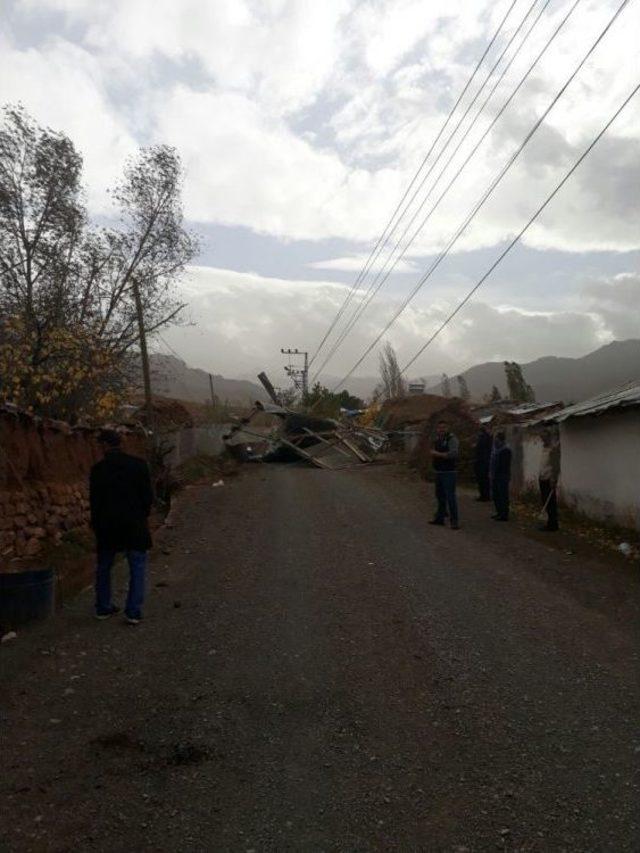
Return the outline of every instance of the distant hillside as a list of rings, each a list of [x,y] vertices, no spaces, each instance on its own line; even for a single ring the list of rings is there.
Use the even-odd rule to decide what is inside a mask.
[[[152,384],[154,393],[171,398],[195,402],[210,402],[209,374],[203,370],[189,367],[185,362],[171,355],[153,354],[151,358]],[[214,391],[221,402],[226,401],[237,404],[249,404],[259,400],[268,399],[261,385],[249,381],[228,379],[214,373],[213,378]]]
[[[353,395],[365,401],[370,399],[380,382],[380,377],[361,376],[351,376],[344,384],[340,386],[339,390],[346,389]],[[322,384],[331,389],[340,381],[341,377],[328,375],[323,375],[319,378]],[[434,375],[415,379],[424,379],[425,384],[425,388],[429,388],[439,380],[440,376]]]
[[[538,401],[550,401],[561,400],[567,403],[583,400],[621,384],[640,379],[640,340],[614,341],[581,358],[544,357],[522,365],[524,377],[533,388]],[[490,392],[495,384],[506,397],[507,391],[503,362],[491,362],[475,366],[464,373],[472,398],[479,399]],[[436,385],[429,391],[437,393],[441,391],[440,385]]]

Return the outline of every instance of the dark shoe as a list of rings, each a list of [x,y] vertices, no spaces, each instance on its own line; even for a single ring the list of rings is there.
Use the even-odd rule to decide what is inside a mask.
[[[492,521],[493,520],[499,520],[500,516],[496,514],[495,514],[491,516]]]
[[[434,519],[428,522],[430,525],[443,526],[444,526],[444,520]]]
[[[457,523],[452,523],[449,527],[453,530],[458,530],[460,529],[460,525]]]
[[[95,617],[99,620],[105,620],[115,615],[120,612],[119,608],[113,605],[110,609],[103,611],[96,611]]]
[[[136,625],[140,624],[142,620],[142,616],[127,616],[129,615],[125,616],[125,620],[128,625]]]

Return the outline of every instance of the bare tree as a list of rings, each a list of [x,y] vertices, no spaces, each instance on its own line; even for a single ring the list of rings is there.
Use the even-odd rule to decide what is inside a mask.
[[[40,127],[19,107],[6,106],[3,111],[3,124],[0,128],[0,272],[2,276],[1,307],[7,313],[24,312],[26,318],[37,329],[39,319],[53,303],[58,315],[64,307],[54,300],[65,292],[68,279],[76,271],[75,262],[86,218],[81,196],[82,159],[67,136]]]
[[[103,237],[109,248],[108,256],[116,255],[117,262],[109,293],[109,301],[102,320],[106,328],[115,314],[119,315],[122,340],[126,343],[134,326],[137,332],[134,339],[140,350],[148,420],[152,419],[151,382],[147,342],[149,336],[176,319],[185,306],[175,298],[173,285],[199,250],[197,238],[184,229],[181,193],[182,185],[182,168],[179,156],[174,148],[162,145],[143,149],[138,156],[127,164],[123,180],[113,193],[123,215],[121,230],[107,233]]]
[[[164,146],[145,149],[127,165],[123,180],[114,193],[122,218],[118,228],[92,229],[88,227],[82,192],[82,160],[68,136],[40,127],[21,107],[5,107],[0,128],[0,384],[3,394],[44,414],[73,419],[85,408],[116,394],[128,380],[129,357],[141,351],[145,374],[145,392],[150,401],[147,338],[176,319],[181,308],[172,286],[199,248],[196,239],[184,230],[181,203],[181,165],[176,151]]]
[[[471,398],[471,396],[466,379],[463,375],[458,375],[456,379],[458,384],[458,396],[467,403]]]
[[[390,343],[386,343],[379,355],[382,398],[387,399],[391,399],[406,396],[406,384],[402,376],[395,351]]]
[[[21,107],[6,106],[3,111],[3,122],[0,128],[0,315],[3,321],[2,338],[10,346],[15,345],[15,335],[30,344],[22,353],[26,362],[19,381],[28,395],[34,393],[32,375],[45,363],[55,357],[49,340],[52,331],[62,325],[73,311],[79,278],[78,252],[86,219],[81,193],[82,159],[66,136],[38,126]]]

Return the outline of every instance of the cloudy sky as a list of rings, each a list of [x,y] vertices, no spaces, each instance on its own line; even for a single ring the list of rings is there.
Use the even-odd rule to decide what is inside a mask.
[[[513,0],[66,0],[3,0],[0,39],[0,102],[22,102],[39,121],[69,133],[84,156],[88,204],[94,217],[110,216],[108,188],[117,178],[126,159],[140,146],[164,141],[180,149],[186,170],[185,211],[190,226],[203,236],[203,252],[180,286],[192,324],[166,332],[157,349],[176,351],[190,364],[230,376],[251,376],[264,367],[282,382],[280,347],[296,347],[314,352],[382,230]],[[511,358],[524,361],[546,354],[578,356],[614,339],[640,337],[640,98],[636,98],[526,237],[412,369],[412,375],[452,374],[480,360]],[[486,133],[508,97],[576,0],[516,0],[499,35],[421,175],[430,174],[365,285],[398,260],[378,294],[323,371],[323,376],[342,377],[381,330],[513,154],[620,5],[622,0],[581,0],[510,105]],[[639,81],[640,0],[630,0],[570,87],[433,275],[386,335],[406,362],[499,254]],[[376,374],[376,349],[355,374]],[[424,205],[389,261],[386,257],[425,198]],[[447,193],[443,191],[484,135],[483,140]],[[429,219],[401,258],[399,254],[427,214]]]

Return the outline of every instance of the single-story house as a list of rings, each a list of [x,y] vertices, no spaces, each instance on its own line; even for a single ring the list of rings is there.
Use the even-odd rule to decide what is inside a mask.
[[[517,495],[538,490],[538,477],[542,452],[541,430],[530,428],[544,418],[562,409],[565,405],[559,401],[550,402],[516,403],[509,401],[499,401],[479,407],[474,407],[473,412],[480,422],[494,432],[500,428],[507,433],[507,440],[512,450],[512,479],[511,484],[512,494]]]
[[[593,518],[640,530],[640,381],[561,409],[543,418],[540,424],[559,427],[561,458],[560,496],[567,505]]]

